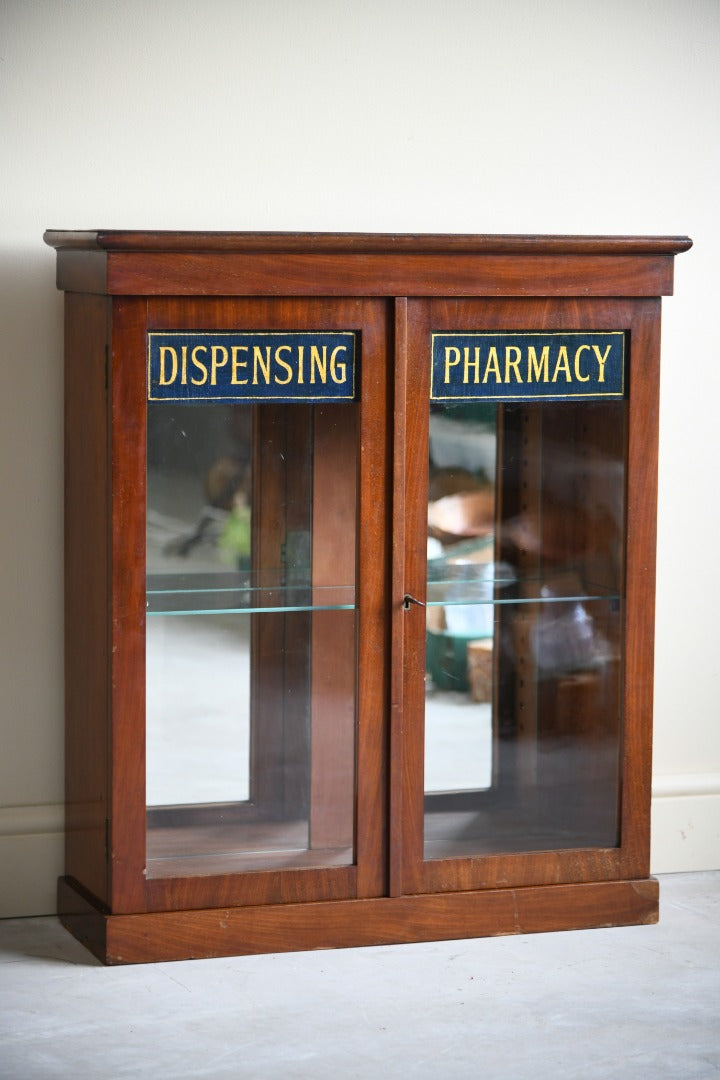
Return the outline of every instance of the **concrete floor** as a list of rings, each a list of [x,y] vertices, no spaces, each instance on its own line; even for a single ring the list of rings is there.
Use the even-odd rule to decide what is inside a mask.
[[[51,918],[0,921],[0,1076],[5,1080],[44,1078],[103,1080],[128,1077],[199,1078],[455,1078],[586,1080],[675,1080],[720,1078],[720,872],[661,877],[661,924],[654,926],[337,951],[186,962],[104,969]]]

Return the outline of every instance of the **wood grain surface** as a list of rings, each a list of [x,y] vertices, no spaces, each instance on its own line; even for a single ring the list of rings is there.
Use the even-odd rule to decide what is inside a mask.
[[[107,964],[643,923],[657,919],[658,889],[649,874],[660,298],[672,292],[673,258],[692,243],[685,237],[602,237],[96,231],[48,231],[46,241],[57,249],[58,283],[66,297],[66,875],[58,885],[63,923]],[[610,577],[625,606],[606,632],[625,656],[599,681],[586,676],[537,691],[536,700],[556,701],[553,732],[563,738],[577,726],[593,746],[617,748],[596,774],[619,795],[606,820],[617,842],[425,859],[424,735],[426,615],[419,605],[402,606],[406,592],[423,602],[426,590],[430,331],[577,330],[625,330],[630,349],[627,407],[585,427],[555,413],[555,436],[585,453],[591,478],[593,455],[615,460],[619,443],[626,454],[625,541]],[[232,819],[261,830],[286,813],[286,822],[308,820],[329,864],[312,866],[312,850],[291,865],[261,867],[251,854],[226,861],[214,849],[202,873],[189,869],[179,837],[185,827],[213,847],[212,806],[185,822],[168,811],[147,813],[145,787],[146,340],[149,330],[354,330],[359,336],[359,397],[350,423],[338,430],[325,406],[315,429],[300,414],[278,434],[280,406],[265,406],[254,427],[261,490],[253,507],[255,550],[277,564],[278,530],[307,530],[324,508],[340,522],[347,544],[336,560],[329,532],[314,539],[319,584],[354,568],[357,600],[355,635],[338,621],[307,618],[308,659],[283,667],[284,691],[326,687],[311,716],[316,755],[289,713],[279,718],[282,693],[262,659],[286,650],[288,628],[254,627],[252,644],[255,693],[252,769],[262,774],[270,744],[285,746],[289,764],[282,781],[255,775],[252,798]],[[560,524],[553,541],[564,558],[609,563],[613,540],[594,508],[613,494],[601,478],[589,480],[575,519]],[[269,428],[298,460],[306,433],[324,460],[281,469],[260,451]],[[525,501],[548,519],[562,508],[567,490],[556,476],[556,500],[540,491],[552,472],[527,465],[523,480],[538,487]],[[305,510],[286,510],[284,490],[308,483],[316,489]],[[523,775],[520,756],[498,756],[496,782]],[[524,434],[501,418],[498,428],[508,456]],[[147,873],[148,844],[167,846],[168,863]],[[511,491],[498,493],[496,522],[517,512]],[[355,686],[355,733],[346,711]],[[331,655],[342,639],[344,660],[335,666]],[[577,813],[594,814],[592,803],[580,800]],[[557,773],[559,787],[573,784],[567,771]],[[343,698],[341,723],[332,697]],[[303,760],[303,777],[289,759]]]

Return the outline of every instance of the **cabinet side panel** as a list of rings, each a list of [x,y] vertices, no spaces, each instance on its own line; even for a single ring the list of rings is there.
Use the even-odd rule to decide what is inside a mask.
[[[111,458],[112,480],[112,640],[112,679],[110,689],[112,705],[112,739],[111,746],[112,782],[109,836],[111,905],[114,912],[142,911],[145,899],[146,829],[145,737],[146,471],[146,301],[135,297],[113,301],[113,335],[110,374],[110,396],[112,412]]]
[[[106,822],[108,815],[108,471],[106,353],[108,338],[108,300],[103,297],[68,293],[65,302],[65,549],[66,871],[101,901],[107,901]]]

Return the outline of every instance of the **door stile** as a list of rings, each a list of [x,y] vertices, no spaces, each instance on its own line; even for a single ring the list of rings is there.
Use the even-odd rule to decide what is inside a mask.
[[[430,373],[429,357],[430,307],[427,301],[409,299],[407,307],[407,356],[404,400],[397,403],[398,409],[405,413],[405,448],[403,476],[404,510],[404,592],[421,602],[402,609],[403,666],[401,675],[403,714],[401,773],[402,808],[402,875],[401,892],[422,892],[423,865],[424,720],[426,615],[424,606],[427,590],[428,420]]]
[[[626,589],[624,698],[625,725],[622,752],[620,830],[623,871],[627,877],[645,877],[649,874],[653,696],[655,584],[657,527],[659,388],[661,301],[652,299],[633,302],[633,317],[630,338],[632,361],[629,401],[627,460]]]
[[[362,306],[362,331],[360,377],[359,487],[357,532],[358,540],[358,668],[357,701],[356,832],[357,898],[385,895],[388,885],[388,720],[390,689],[388,660],[390,648],[388,606],[391,584],[389,565],[390,549],[389,513],[392,480],[390,426],[387,416],[390,384],[387,359],[390,354],[392,336],[387,302],[379,300],[365,300]]]
[[[405,518],[406,512],[405,493],[407,444],[406,437],[407,360],[408,306],[407,297],[400,297],[395,299],[393,438],[392,568],[391,655],[390,766],[389,813],[390,829],[389,896],[399,896],[402,891],[403,811],[402,796],[403,788],[404,694],[404,672],[405,668],[404,637],[406,611],[404,606],[405,586]]]

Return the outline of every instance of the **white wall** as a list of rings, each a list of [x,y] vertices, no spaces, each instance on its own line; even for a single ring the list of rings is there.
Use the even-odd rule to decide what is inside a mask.
[[[62,857],[62,521],[61,300],[54,288],[54,253],[42,243],[43,229],[98,227],[691,234],[696,247],[676,261],[676,298],[665,300],[662,385],[653,868],[657,871],[720,867],[720,739],[717,551],[720,491],[715,464],[720,447],[719,228],[720,4],[715,0],[492,0],[155,0],[5,0],[0,7],[0,388],[0,910],[4,915],[50,912]]]

